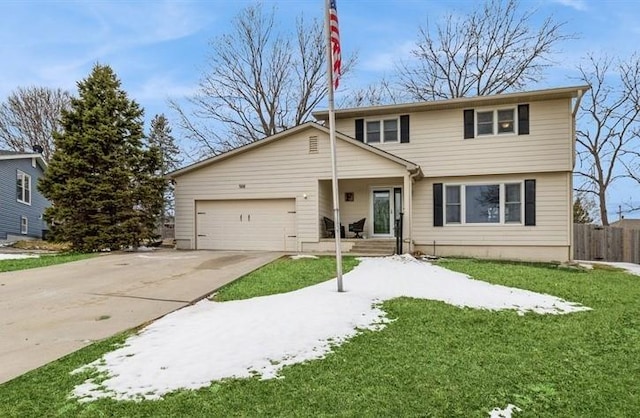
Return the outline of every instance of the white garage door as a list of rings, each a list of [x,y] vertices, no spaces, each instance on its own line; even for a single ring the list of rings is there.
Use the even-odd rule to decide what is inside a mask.
[[[297,243],[295,221],[295,199],[271,199],[263,200],[196,201],[196,220],[197,249],[225,250],[256,250],[279,251],[295,251]]]

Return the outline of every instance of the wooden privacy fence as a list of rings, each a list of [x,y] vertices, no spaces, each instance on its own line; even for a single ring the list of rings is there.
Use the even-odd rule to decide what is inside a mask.
[[[640,263],[640,230],[635,230],[619,228],[609,226],[605,227],[588,224],[574,224],[574,238],[573,247],[574,259],[579,260],[586,260]]]

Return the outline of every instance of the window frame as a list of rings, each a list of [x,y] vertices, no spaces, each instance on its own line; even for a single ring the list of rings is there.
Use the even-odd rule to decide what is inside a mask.
[[[384,117],[377,119],[364,119],[364,143],[371,144],[400,143],[401,141],[401,132],[400,117]],[[379,141],[369,142],[369,131],[368,129],[369,123],[376,123],[377,121],[379,128],[378,135],[379,133]],[[385,122],[391,122],[391,121],[395,122],[396,126],[395,131],[389,131],[391,132],[395,132],[395,140],[390,140],[386,139]]]
[[[21,216],[21,221],[20,230],[22,235],[28,235],[28,218],[25,216]]]
[[[31,206],[32,198],[32,176],[20,170],[17,170],[16,185],[16,192],[18,192],[18,187],[21,189],[20,197],[16,196],[17,202],[27,205]],[[26,184],[29,186],[25,188],[25,180],[27,180]],[[18,183],[21,179],[20,188],[18,185]],[[28,200],[25,199],[25,196],[28,196]]]
[[[524,204],[525,193],[524,180],[491,181],[462,183],[449,183],[443,185],[443,226],[487,226],[491,227],[500,226],[524,226],[525,209]],[[467,186],[494,186],[499,185],[499,222],[466,222],[467,209],[466,200]],[[519,185],[519,202],[520,208],[519,221],[506,221],[506,185]],[[459,214],[460,222],[449,222],[447,218],[448,207],[455,205],[449,203],[447,197],[447,187],[459,187]],[[513,204],[514,202],[508,202]]]
[[[517,105],[513,106],[493,108],[486,108],[474,109],[474,129],[475,137],[488,137],[516,135],[518,134],[518,118]],[[498,117],[500,112],[507,110],[512,111],[512,130],[507,132],[500,132],[499,118]],[[490,112],[492,115],[492,133],[480,133],[478,127],[480,121],[479,114],[485,114]]]

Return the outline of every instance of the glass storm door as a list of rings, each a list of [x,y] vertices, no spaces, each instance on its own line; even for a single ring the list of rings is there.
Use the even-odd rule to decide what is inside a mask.
[[[391,226],[393,219],[391,206],[392,202],[392,194],[390,189],[386,189],[382,190],[373,190],[373,235],[383,236],[387,236],[391,234]]]

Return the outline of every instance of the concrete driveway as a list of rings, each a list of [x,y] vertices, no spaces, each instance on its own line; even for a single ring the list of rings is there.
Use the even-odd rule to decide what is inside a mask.
[[[0,274],[0,383],[4,382],[104,338],[145,323],[192,303],[223,285],[283,255],[272,252],[183,251],[161,250],[153,253],[124,253],[103,255],[91,259],[48,267]]]

